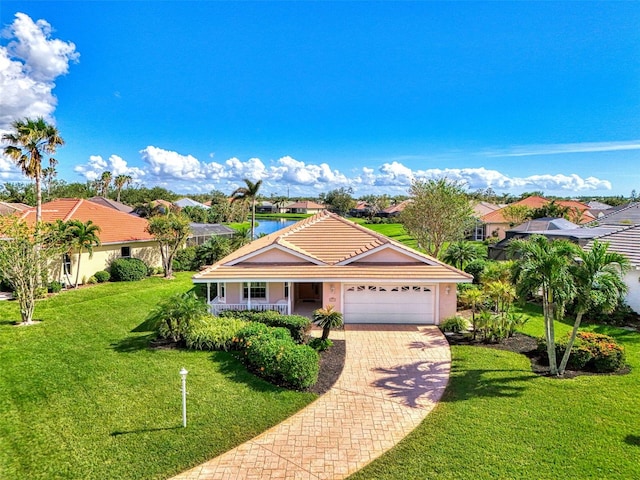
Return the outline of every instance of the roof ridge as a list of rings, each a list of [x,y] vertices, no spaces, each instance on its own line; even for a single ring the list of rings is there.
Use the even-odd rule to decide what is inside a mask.
[[[76,204],[69,212],[64,218],[64,221],[69,221],[69,220],[75,213],[83,202],[83,199],[78,199],[76,202]]]

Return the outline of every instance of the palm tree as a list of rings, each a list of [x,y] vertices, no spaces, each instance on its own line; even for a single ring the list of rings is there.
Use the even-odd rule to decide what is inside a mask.
[[[256,199],[263,180],[259,180],[254,183],[246,178],[242,180],[246,183],[246,187],[238,187],[231,195],[232,203],[238,201],[251,202],[251,240],[255,239],[255,209]]]
[[[101,228],[90,220],[84,223],[78,220],[71,220],[69,223],[74,247],[78,249],[78,260],[75,287],[77,288],[79,280],[81,257],[84,248],[89,252],[89,258],[92,258],[94,246],[100,246],[101,243],[98,234]]]
[[[63,145],[64,141],[55,127],[45,122],[43,118],[18,120],[12,123],[13,132],[2,135],[2,140],[9,144],[3,148],[5,154],[15,160],[17,164],[27,177],[34,179],[36,188],[36,225],[42,221],[42,209],[41,180],[43,172],[42,167],[42,160],[45,154],[51,155],[55,154],[57,147]],[[52,165],[55,160],[50,158],[49,161]]]
[[[466,264],[481,257],[481,255],[477,247],[473,243],[466,241],[457,241],[450,244],[441,259],[459,269],[463,269]]]
[[[104,171],[101,175],[100,179],[98,183],[101,193],[102,196],[106,198],[108,195],[109,188],[112,180],[113,178],[112,173],[109,171]]]
[[[57,175],[57,171],[55,167],[56,167],[58,163],[56,159],[50,158],[49,162],[49,166],[42,170],[42,178],[46,188],[47,194],[47,198],[50,199],[51,193],[51,186],[54,180]]]
[[[545,326],[545,338],[551,374],[558,375],[555,344],[554,319],[562,317],[565,307],[575,294],[575,290],[570,269],[573,260],[578,254],[579,247],[565,240],[551,241],[541,235],[533,235],[528,240],[520,239],[513,240],[509,247],[509,253],[518,258],[514,265],[513,278],[517,294],[521,299],[540,293],[542,297],[544,322]]]
[[[577,260],[572,267],[571,271],[576,291],[575,300],[576,316],[573,328],[558,370],[559,376],[564,373],[583,315],[592,308],[597,308],[606,313],[613,311],[628,289],[622,278],[631,266],[629,260],[621,254],[608,251],[608,244],[595,240],[590,250],[579,250]]]
[[[120,199],[121,191],[125,186],[130,184],[133,178],[129,175],[125,175],[121,174],[115,177],[114,181],[114,185],[117,192],[117,201],[120,202]]]
[[[343,314],[335,310],[333,305],[327,305],[326,307],[318,309],[313,312],[313,322],[323,329],[321,340],[324,341],[328,338],[331,328],[337,328],[343,325]]]
[[[477,336],[477,330],[476,313],[480,307],[484,304],[485,298],[485,293],[479,288],[475,286],[465,289],[460,296],[460,300],[471,308],[472,312],[473,340],[475,340]]]

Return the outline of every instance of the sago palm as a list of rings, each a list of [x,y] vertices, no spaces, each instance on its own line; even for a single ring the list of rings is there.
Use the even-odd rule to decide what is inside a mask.
[[[334,305],[327,305],[326,307],[318,309],[313,312],[313,322],[323,329],[321,340],[326,340],[329,336],[331,328],[337,328],[343,325],[343,314],[334,309]]]

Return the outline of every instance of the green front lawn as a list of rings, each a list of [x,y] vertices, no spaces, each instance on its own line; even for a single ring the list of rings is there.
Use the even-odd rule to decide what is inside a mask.
[[[417,241],[406,232],[403,225],[399,223],[377,224],[369,224],[361,222],[357,222],[362,224],[365,227],[391,238],[412,248],[417,249]]]
[[[351,477],[355,479],[466,478],[640,478],[640,348],[640,333],[611,327],[591,326],[586,329],[611,335],[626,347],[627,361],[633,370],[627,375],[582,376],[568,380],[541,377],[532,373],[528,358],[522,355],[488,348],[456,346],[452,348],[453,361],[450,382],[442,401],[417,429],[396,447],[366,468]],[[537,337],[543,334],[541,314],[530,306],[524,312],[533,317],[523,330]],[[559,336],[570,330],[569,325],[558,322],[556,331]]]
[[[174,282],[152,277],[141,282],[104,284],[62,293],[50,299],[38,302],[35,318],[45,320],[39,325],[15,328],[11,323],[19,318],[16,302],[0,302],[0,478],[13,479],[87,478],[106,479],[165,478],[217,455],[251,438],[295,412],[316,398],[314,394],[285,391],[255,377],[229,354],[172,350],[151,350],[147,348],[149,332],[133,332],[159,300],[173,293],[188,291],[192,286],[189,273],[180,273]],[[188,369],[188,428],[181,428],[180,368]]]

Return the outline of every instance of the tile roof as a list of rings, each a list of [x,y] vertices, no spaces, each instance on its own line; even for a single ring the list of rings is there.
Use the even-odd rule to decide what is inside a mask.
[[[535,209],[540,208],[551,201],[542,197],[536,196],[530,196],[499,209],[491,212],[481,217],[481,220],[485,223],[508,223],[504,216],[504,208],[505,208],[511,205],[523,205],[531,209]],[[588,211],[589,207],[583,203],[571,200],[559,200],[555,202],[559,205],[570,208],[572,210],[576,209],[582,213],[581,218],[579,223],[587,223],[593,221],[595,217]]]
[[[96,196],[88,199],[89,201],[120,211],[124,213],[131,213],[134,209],[131,207],[122,203],[100,196]]]
[[[194,279],[214,278],[222,274],[230,277],[248,275],[257,278],[271,277],[278,274],[297,275],[301,278],[323,278],[329,275],[346,276],[350,278],[371,278],[399,279],[409,275],[422,278],[426,275],[432,275],[463,280],[470,278],[467,274],[391,239],[327,211],[323,211],[288,227],[258,239],[242,247],[196,275]],[[415,258],[415,262],[407,264],[348,264],[358,256],[386,246],[405,252],[407,256]],[[277,247],[308,258],[310,263],[291,265],[268,265],[251,263],[251,257],[272,247]],[[347,265],[338,265],[345,261]]]
[[[640,224],[640,202],[636,202],[620,207],[616,207],[615,209],[611,209],[610,213],[605,212],[605,214],[596,220],[598,225],[636,225]]]
[[[603,235],[597,238],[599,241],[608,243],[611,251],[625,255],[634,267],[640,267],[640,225],[633,225],[614,232]],[[584,248],[588,251],[593,244],[593,239]]]
[[[9,215],[26,210],[33,207],[22,203],[0,202],[0,215]]]
[[[153,241],[154,237],[144,230],[148,224],[147,220],[128,214],[119,211],[85,199],[60,199],[42,204],[42,217],[44,222],[54,222],[58,220],[66,221],[74,219],[83,222],[90,220],[100,227],[99,237],[102,244],[123,243],[137,241]],[[35,222],[35,208],[31,208],[22,213],[21,217],[28,222]]]
[[[291,209],[291,208],[300,209],[326,209],[325,205],[320,204],[312,201],[299,201],[301,202],[297,202],[287,205],[286,208]]]
[[[174,204],[175,205],[181,208],[188,207],[186,206],[192,207],[209,208],[209,207],[201,203],[189,198],[186,197],[175,201]]]
[[[407,199],[395,205],[390,206],[382,210],[382,212],[388,214],[399,213],[403,211],[408,204],[412,201],[411,199]]]

